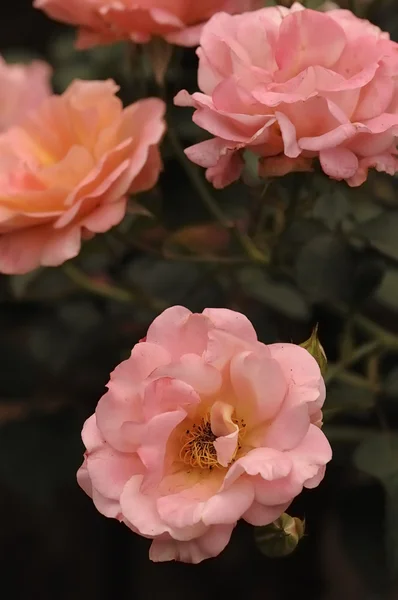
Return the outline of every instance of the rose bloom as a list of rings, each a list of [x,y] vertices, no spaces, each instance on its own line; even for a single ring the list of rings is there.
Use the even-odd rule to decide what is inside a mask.
[[[202,314],[192,314],[187,308],[176,306],[164,311],[150,326],[146,338],[133,348],[130,358],[119,365],[111,375],[107,393],[100,399],[95,412],[84,424],[82,436],[86,449],[83,465],[78,472],[78,481],[101,513],[124,523],[135,532],[152,539],[150,558],[155,561],[178,560],[195,563],[217,555],[225,548],[240,517],[254,525],[269,524],[281,515],[303,488],[315,488],[323,478],[326,464],[332,457],[329,443],[320,428],[325,387],[317,362],[304,348],[291,344],[265,345],[258,341],[252,325],[244,315],[227,309],[205,309]]]
[[[154,36],[161,36],[171,43],[186,46],[198,45],[202,24],[219,11],[231,13],[247,11],[262,5],[262,0],[134,0],[121,0],[117,2],[110,0],[35,0],[34,6],[45,11],[50,17],[79,27],[79,34],[77,44],[78,48],[85,48],[98,44],[109,43],[120,40],[130,40],[137,43],[146,43]]]
[[[113,81],[75,81],[62,96],[50,96],[18,126],[8,130],[0,136],[0,272],[10,274],[26,273],[39,266],[56,266],[77,255],[80,249],[82,236],[88,238],[99,232],[105,232],[122,220],[126,210],[127,194],[150,189],[156,183],[161,167],[158,145],[165,128],[163,117],[165,110],[164,103],[158,99],[145,99],[124,109],[121,102],[115,95],[118,89]]]
[[[42,61],[34,61],[30,64],[7,64],[0,55],[0,133],[10,127],[19,123],[30,110],[34,109],[46,98],[52,94],[50,83],[51,71],[50,65]]]
[[[278,6],[236,16],[221,14],[214,16],[204,28],[200,41],[198,82],[201,93],[180,92],[175,99],[177,105],[196,107],[193,121],[216,137],[186,149],[190,160],[207,169],[207,178],[216,187],[221,188],[238,179],[243,169],[242,151],[247,149],[259,156],[259,174],[266,176],[280,175],[293,170],[311,170],[313,158],[319,158],[322,169],[330,177],[357,186],[365,182],[370,167],[393,174],[398,170],[396,138],[398,131],[398,44],[390,40],[388,35],[367,21],[359,19],[348,10],[334,10],[324,13],[305,9],[296,2],[290,9]]]

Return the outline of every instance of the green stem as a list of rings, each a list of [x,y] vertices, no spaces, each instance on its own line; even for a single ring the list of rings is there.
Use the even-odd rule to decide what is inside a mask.
[[[268,259],[255,245],[247,234],[241,231],[236,227],[235,223],[226,216],[220,208],[210,193],[203,179],[196,168],[190,162],[186,157],[180,142],[171,125],[169,123],[168,128],[167,137],[175,154],[191,183],[201,200],[208,210],[219,223],[233,235],[251,261],[261,264],[268,264]]]
[[[329,383],[344,371],[348,367],[362,359],[372,354],[380,349],[381,343],[379,340],[374,340],[357,348],[350,356],[346,357],[342,360],[336,364],[329,368],[325,376],[325,383]]]
[[[140,304],[157,312],[164,310],[167,306],[160,301],[147,296],[142,290],[133,291],[103,282],[99,282],[95,281],[70,262],[63,265],[63,270],[69,279],[79,287],[92,294],[120,302]]]
[[[385,348],[396,351],[398,351],[398,336],[386,330],[363,315],[356,314],[353,318],[353,323],[365,333],[378,340],[380,345]],[[346,316],[348,311],[344,305],[340,304],[334,304],[329,307],[342,316]]]

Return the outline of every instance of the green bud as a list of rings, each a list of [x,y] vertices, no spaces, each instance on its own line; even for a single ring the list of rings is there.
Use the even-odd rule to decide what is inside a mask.
[[[295,550],[305,531],[305,522],[298,518],[292,517],[285,512],[278,519],[269,525],[255,528],[255,541],[261,553],[270,558],[281,558],[289,555]]]
[[[318,323],[313,329],[312,333],[309,339],[299,345],[304,348],[314,357],[318,364],[320,368],[322,375],[324,375],[326,371],[327,365],[327,358],[324,350],[319,340],[318,335]]]

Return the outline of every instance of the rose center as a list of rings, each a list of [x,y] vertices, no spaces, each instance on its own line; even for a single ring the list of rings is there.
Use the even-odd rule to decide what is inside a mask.
[[[204,469],[223,468],[218,461],[216,448],[214,442],[217,438],[211,428],[210,414],[208,414],[202,419],[198,425],[194,423],[191,428],[186,430],[182,437],[182,447],[180,451],[180,459],[185,463],[193,467],[197,467]],[[246,425],[243,421],[234,418],[233,421],[239,428],[238,443],[231,461],[232,463],[235,459],[242,446],[241,442],[244,434]]]

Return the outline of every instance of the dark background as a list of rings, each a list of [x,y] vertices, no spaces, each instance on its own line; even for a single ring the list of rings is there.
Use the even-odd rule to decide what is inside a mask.
[[[339,424],[350,425],[357,435],[344,437],[344,427],[330,436],[336,455],[322,486],[301,496],[288,512],[306,519],[307,534],[294,554],[288,558],[271,560],[264,557],[255,545],[252,528],[244,524],[238,526],[228,547],[221,556],[197,566],[171,563],[153,565],[148,558],[149,542],[133,534],[125,527],[98,514],[92,503],[76,485],[75,473],[80,464],[83,450],[80,433],[83,422],[92,413],[112,369],[145,333],[145,320],[135,308],[115,306],[108,300],[92,298],[69,288],[62,275],[54,275],[48,288],[25,301],[10,297],[8,280],[0,278],[0,593],[3,599],[49,600],[180,599],[200,600],[224,597],[250,599],[283,600],[301,596],[316,600],[369,600],[398,598],[398,589],[388,572],[384,540],[389,524],[385,519],[386,493],[378,482],[354,468],[349,458],[353,445],[361,439],[362,421],[348,418]],[[50,47],[64,28],[33,9],[30,0],[3,1],[0,23],[0,49],[4,53],[25,51],[51,59]],[[175,302],[184,302],[197,311],[207,305],[221,305],[225,302],[224,291],[210,282],[200,293],[191,293],[189,282],[195,275],[193,267],[182,266],[177,275],[163,274],[167,295]],[[270,319],[261,336],[264,341],[289,338],[301,342],[309,329],[266,312]],[[370,9],[369,15],[398,39],[398,2],[377,0]],[[340,321],[318,307],[314,314],[322,323],[325,347],[333,354],[335,331],[342,327]],[[256,325],[268,320],[256,303],[247,302],[244,309]],[[172,164],[163,186],[177,184]],[[387,319],[385,313],[376,306],[373,315],[381,323]],[[397,330],[396,314],[388,314],[388,325]],[[187,288],[175,290],[175,281],[182,281]]]

